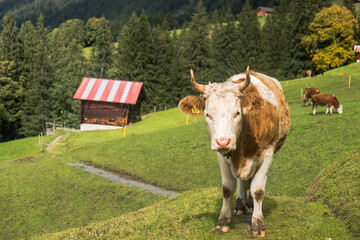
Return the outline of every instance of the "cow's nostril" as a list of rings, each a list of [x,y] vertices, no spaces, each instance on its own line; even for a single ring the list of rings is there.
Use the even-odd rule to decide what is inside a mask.
[[[218,139],[215,139],[215,141],[218,146],[218,148],[222,149],[225,148],[230,148],[231,139],[229,138],[222,138]]]

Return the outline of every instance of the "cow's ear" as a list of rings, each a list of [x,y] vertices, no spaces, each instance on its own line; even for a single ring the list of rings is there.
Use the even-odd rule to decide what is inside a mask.
[[[194,96],[190,96],[183,98],[179,103],[179,105],[178,105],[181,111],[185,113],[193,116],[197,116],[201,115],[204,111],[205,105],[205,100],[202,98],[201,98]]]

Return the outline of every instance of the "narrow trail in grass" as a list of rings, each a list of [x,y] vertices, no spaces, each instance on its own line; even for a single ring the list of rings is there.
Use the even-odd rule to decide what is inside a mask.
[[[80,163],[68,163],[67,165],[76,167],[80,167],[83,170],[91,173],[96,174],[112,181],[113,181],[129,185],[130,186],[137,187],[151,192],[157,194],[169,197],[173,197],[179,194],[179,193],[172,191],[165,190],[149,184],[141,183],[136,181],[123,178],[116,175],[112,173],[90,166]],[[47,146],[47,151],[51,153],[51,150],[55,145],[64,135],[60,135],[62,136],[59,136]]]
[[[113,181],[129,185],[130,186],[137,187],[151,192],[157,194],[169,197],[171,198],[179,194],[177,192],[165,190],[149,184],[142,183],[135,181],[123,178],[120,177],[114,174],[97,168],[80,163],[67,163],[67,165],[76,167],[80,167],[83,170],[91,173],[96,174],[112,181]]]
[[[48,144],[47,151],[50,152],[51,152],[51,150],[55,145],[64,135],[59,135],[61,136],[58,136],[55,140]]]

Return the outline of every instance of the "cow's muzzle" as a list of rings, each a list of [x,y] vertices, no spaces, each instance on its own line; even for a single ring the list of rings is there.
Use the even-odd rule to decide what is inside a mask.
[[[217,138],[219,139],[215,139],[215,150],[220,152],[223,153],[229,152],[231,149],[232,143],[231,138]]]

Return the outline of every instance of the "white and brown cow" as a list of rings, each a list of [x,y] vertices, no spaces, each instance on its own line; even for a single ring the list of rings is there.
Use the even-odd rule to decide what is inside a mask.
[[[303,99],[306,107],[307,105],[308,107],[308,99],[311,98],[313,94],[319,94],[320,92],[318,88],[311,87],[309,88],[305,88],[304,91],[304,96],[303,94],[304,99]]]
[[[185,113],[196,116],[204,112],[209,132],[211,136],[211,149],[218,152],[218,158],[221,169],[223,190],[223,203],[216,229],[226,233],[229,229],[231,217],[231,197],[235,192],[237,179],[238,185],[235,213],[241,214],[245,212],[247,203],[246,194],[246,186],[250,186],[250,192],[253,199],[252,230],[252,235],[265,235],[265,228],[262,210],[262,202],[264,197],[266,180],[269,168],[272,162],[274,152],[278,151],[283,144],[289,130],[290,123],[289,110],[283,94],[281,84],[275,79],[262,74],[251,71],[248,68],[246,73],[235,75],[229,78],[226,82],[203,85],[197,83],[191,70],[191,81],[194,88],[197,92],[201,93],[201,97],[191,96],[186,97],[180,101],[179,108]]]
[[[326,115],[327,114],[330,109],[330,114],[332,114],[332,109],[335,108],[338,113],[341,114],[342,114],[342,105],[340,105],[335,95],[327,94],[315,94],[313,95],[312,96],[313,114],[314,116],[316,113],[316,109],[318,105],[323,106],[327,105]]]

